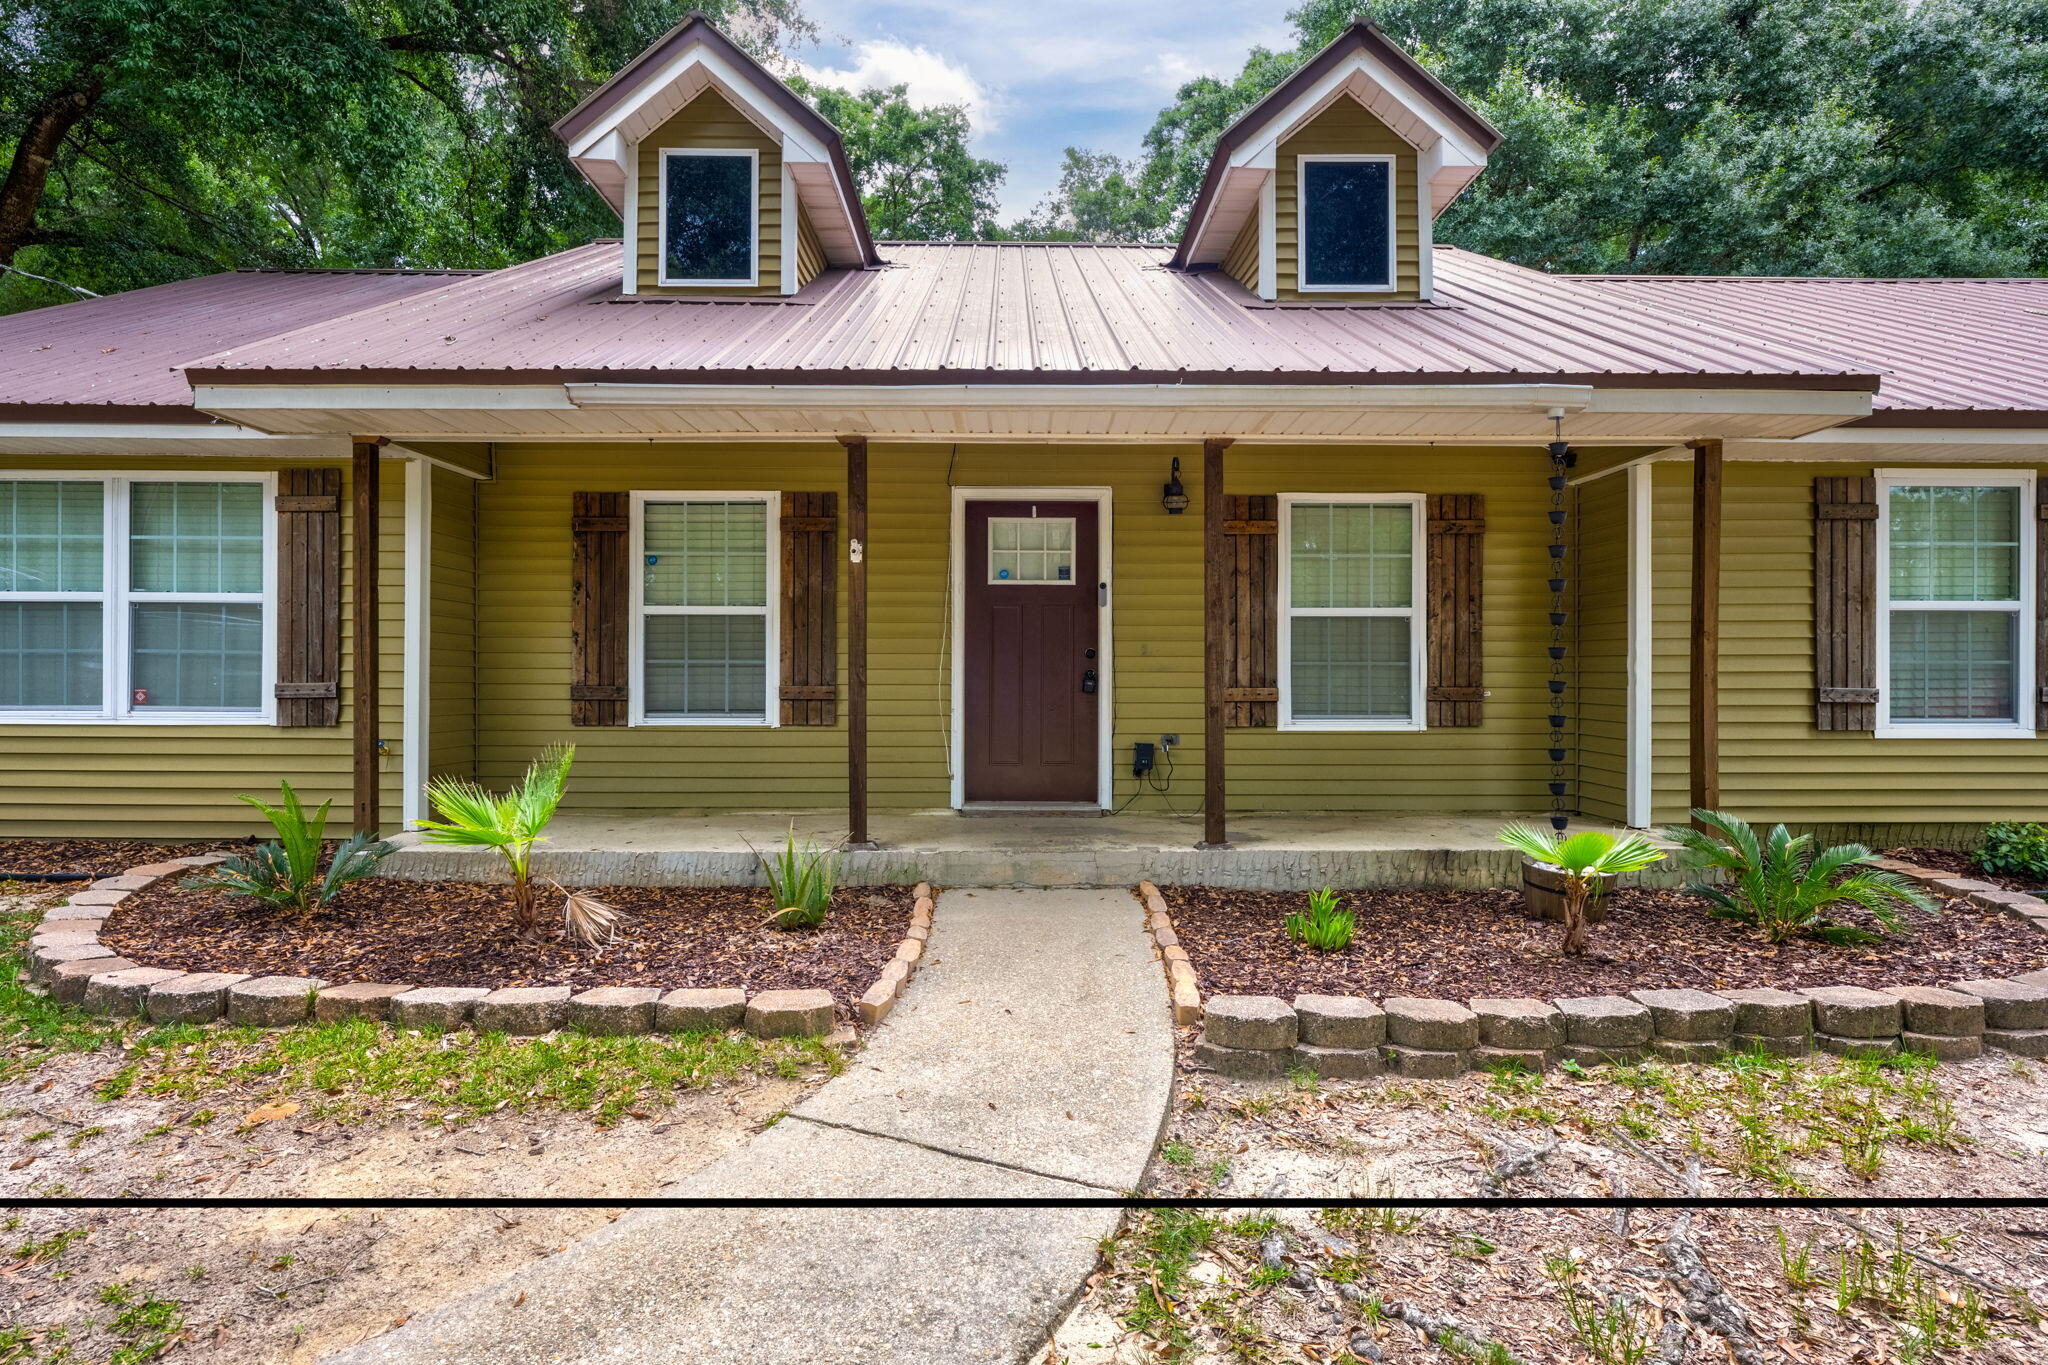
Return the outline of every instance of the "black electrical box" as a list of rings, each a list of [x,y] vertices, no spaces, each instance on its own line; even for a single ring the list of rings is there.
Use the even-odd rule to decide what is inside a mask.
[[[1133,775],[1141,777],[1155,769],[1155,745],[1149,742],[1136,742],[1134,746],[1134,754],[1132,767]]]

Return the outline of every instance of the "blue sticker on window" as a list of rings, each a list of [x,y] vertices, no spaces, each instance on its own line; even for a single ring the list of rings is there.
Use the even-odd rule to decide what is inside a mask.
[[[645,556],[645,562],[647,566],[656,566],[659,562],[659,555],[650,554]]]
[[[1062,580],[1069,580],[1071,577],[1071,566],[1065,565],[1060,565],[1057,570],[1058,578]]]
[[[1010,569],[999,569],[997,572],[998,579],[1008,579],[1011,575]]]

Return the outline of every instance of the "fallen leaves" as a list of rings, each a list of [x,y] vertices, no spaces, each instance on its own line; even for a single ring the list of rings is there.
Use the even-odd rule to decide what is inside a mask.
[[[252,1126],[290,1118],[299,1113],[302,1107],[298,1102],[278,1101],[261,1105],[245,1114],[242,1121],[244,1126]]]

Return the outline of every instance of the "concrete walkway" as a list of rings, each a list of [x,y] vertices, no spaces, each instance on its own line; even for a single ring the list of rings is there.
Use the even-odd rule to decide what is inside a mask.
[[[679,1199],[901,1198],[1054,1200],[1122,1193],[1137,1186],[1166,1118],[1172,1078],[1172,1036],[1162,974],[1151,958],[1138,903],[1128,891],[954,890],[940,896],[928,960],[895,1012],[846,1072],[771,1129],[682,1184]],[[336,1365],[469,1365],[477,1361],[590,1365],[856,1365],[1022,1361],[1039,1348],[1095,1263],[1097,1242],[1117,1227],[1117,1210],[1028,1208],[856,1209],[635,1210],[602,1231],[485,1289],[415,1317],[401,1328],[332,1358]]]

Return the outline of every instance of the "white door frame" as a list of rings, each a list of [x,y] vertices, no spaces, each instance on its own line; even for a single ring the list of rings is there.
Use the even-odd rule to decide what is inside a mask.
[[[1093,502],[1097,507],[1098,595],[1098,787],[1097,804],[1107,811],[1113,804],[1113,655],[1112,489],[1105,486],[1044,487],[956,486],[952,490],[948,593],[950,600],[948,627],[950,646],[950,803],[955,810],[965,805],[964,756],[965,727],[964,706],[965,531],[967,503],[979,501]]]

